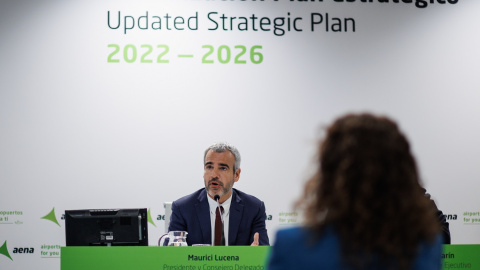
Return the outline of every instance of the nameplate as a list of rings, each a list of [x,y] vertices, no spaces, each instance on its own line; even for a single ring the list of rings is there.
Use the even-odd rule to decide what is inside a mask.
[[[192,247],[158,247],[153,246],[149,247],[61,247],[61,270],[135,270],[139,269],[146,270],[265,270],[267,261],[271,247],[266,246],[255,247],[245,246],[219,247],[208,246]],[[480,269],[480,245],[444,245],[441,257],[443,270],[462,269]]]
[[[262,246],[257,247],[243,246],[222,247],[204,246],[197,247],[61,247],[61,270],[106,270],[110,269],[121,270],[135,270],[139,269],[146,270],[255,270],[261,270],[265,269],[266,261],[270,247]]]

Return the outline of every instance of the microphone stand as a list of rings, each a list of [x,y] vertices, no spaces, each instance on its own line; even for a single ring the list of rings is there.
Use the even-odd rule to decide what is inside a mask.
[[[217,208],[219,209],[221,217],[222,224],[224,224],[224,218],[223,214],[224,214],[220,207],[221,207],[219,201],[220,197],[219,195],[216,195],[215,194],[214,199],[217,203]]]

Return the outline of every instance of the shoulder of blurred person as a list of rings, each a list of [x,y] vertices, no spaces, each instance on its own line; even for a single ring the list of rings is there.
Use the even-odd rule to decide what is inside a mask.
[[[315,233],[305,227],[296,227],[277,231],[275,241],[270,256],[267,269],[272,270],[278,270],[301,269],[305,270],[314,269],[354,269],[345,262],[342,258],[342,252],[339,239],[332,226],[327,226],[318,239]],[[430,270],[441,269],[441,260],[439,255],[442,249],[442,238],[439,234],[432,243],[427,241],[420,243],[414,260],[411,269],[414,270]],[[389,269],[390,265],[382,265],[378,260],[378,256],[374,254],[374,258],[369,267],[365,266],[361,268],[366,270],[371,269]]]

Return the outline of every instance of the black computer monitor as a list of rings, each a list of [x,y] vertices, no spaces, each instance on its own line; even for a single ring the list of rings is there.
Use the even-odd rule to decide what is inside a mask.
[[[78,210],[65,210],[65,216],[66,246],[148,246],[147,213],[147,208],[141,208],[139,209],[100,209]]]

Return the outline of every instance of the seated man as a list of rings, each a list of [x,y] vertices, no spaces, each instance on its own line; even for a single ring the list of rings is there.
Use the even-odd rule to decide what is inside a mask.
[[[188,245],[199,244],[224,245],[270,245],[265,223],[266,215],[264,203],[255,197],[233,188],[234,183],[238,181],[240,176],[240,154],[234,146],[226,143],[217,143],[206,149],[204,156],[204,181],[205,187],[191,194],[174,201],[172,205],[172,213],[168,231],[188,231],[187,240]],[[223,210],[223,218],[221,212]]]

